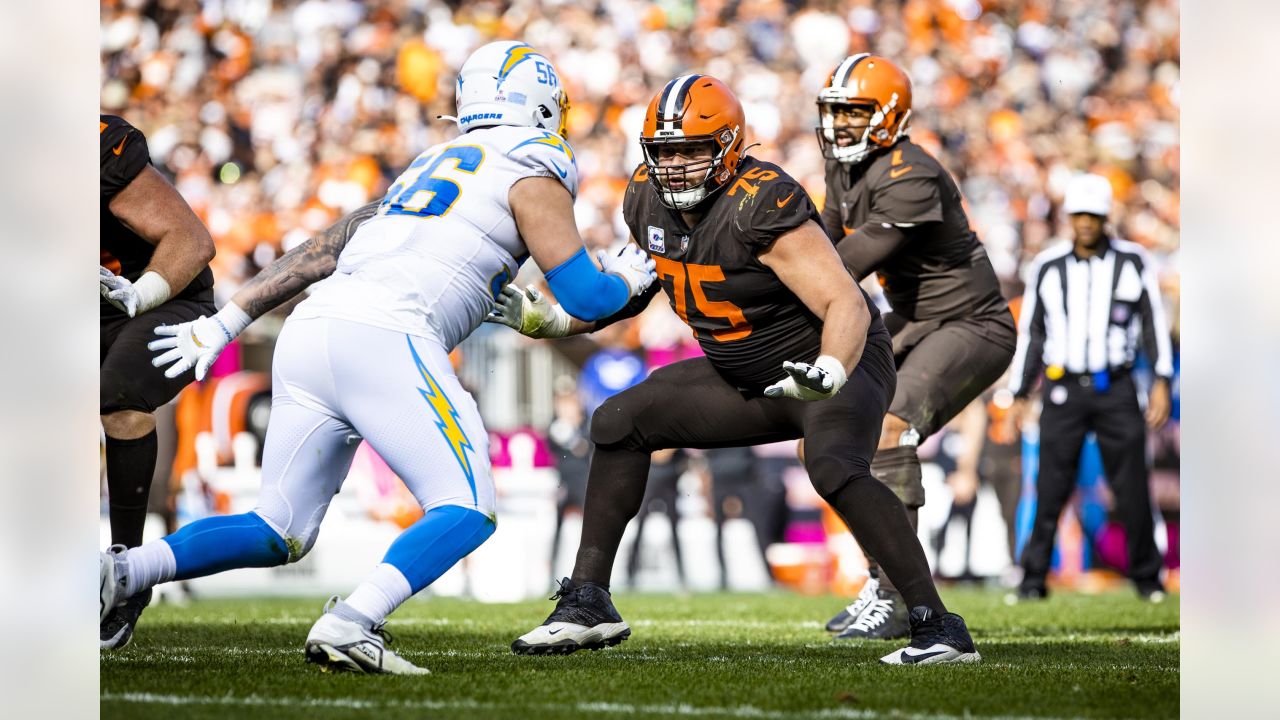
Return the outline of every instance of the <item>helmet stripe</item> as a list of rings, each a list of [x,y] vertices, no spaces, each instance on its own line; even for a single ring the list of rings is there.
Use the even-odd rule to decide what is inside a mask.
[[[863,60],[870,56],[870,53],[861,53],[846,58],[837,69],[833,75],[831,87],[841,88],[845,87],[854,68]]]
[[[664,130],[675,130],[677,124],[676,118],[687,99],[689,90],[694,80],[703,77],[697,74],[691,74],[679,77],[669,82],[664,90],[659,103],[659,110],[662,118],[672,118],[664,122]]]

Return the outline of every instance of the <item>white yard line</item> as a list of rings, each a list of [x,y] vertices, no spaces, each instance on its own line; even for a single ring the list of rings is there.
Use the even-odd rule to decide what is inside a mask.
[[[311,698],[277,698],[137,693],[106,693],[101,696],[102,702],[130,703],[180,706],[207,705],[234,707],[295,707],[376,710],[465,710],[470,711],[499,710],[522,711],[539,710],[548,712],[571,710],[583,713],[634,715],[665,715],[670,716],[748,718],[759,720],[858,720],[887,717],[903,720],[963,720],[967,718],[981,717],[993,720],[1060,720],[1050,716],[986,716],[969,714],[961,716],[935,714],[887,713],[882,711],[847,708],[789,712],[762,709],[749,705],[730,707],[700,706],[686,704],[664,705],[636,705],[621,703],[534,704],[524,703],[499,704],[470,701],[434,701],[430,700],[382,702],[344,698],[329,699]]]

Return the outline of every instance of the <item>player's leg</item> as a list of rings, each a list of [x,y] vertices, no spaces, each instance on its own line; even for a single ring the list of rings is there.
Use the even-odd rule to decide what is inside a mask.
[[[868,339],[861,361],[842,390],[829,400],[808,404],[804,410],[805,464],[815,489],[839,513],[859,542],[870,554],[883,559],[885,570],[897,580],[899,589],[910,606],[911,645],[884,658],[884,663],[901,664],[978,661],[979,657],[960,617],[947,612],[935,588],[927,561],[898,497],[871,474],[870,467],[877,443],[882,418],[894,389],[894,368],[887,338],[877,335]]]
[[[894,337],[895,354],[898,360],[897,387],[884,420],[871,472],[901,498],[914,531],[917,527],[918,508],[925,503],[921,467],[917,451],[918,444],[946,424],[1001,376],[1008,366],[1015,348],[1016,332],[1008,313],[989,319],[957,321],[940,325],[933,323],[908,323]],[[878,603],[866,607],[867,614],[887,603],[892,611],[862,618],[841,638],[876,638],[905,637],[909,631],[901,597],[888,574],[878,575],[878,562],[868,554],[869,571],[879,576]]]
[[[106,439],[105,447],[112,544],[132,548],[142,543],[151,485],[155,472],[158,444],[154,412],[174,397],[194,378],[189,372],[171,380],[150,364],[151,354],[145,345],[155,338],[153,331],[159,325],[185,322],[215,311],[211,304],[175,299],[135,318],[107,315],[101,321],[100,380],[100,416]],[[150,601],[150,591],[131,596],[125,604],[112,608],[101,624],[101,646],[105,649],[121,648],[130,641],[137,619]]]
[[[1036,493],[1036,507],[1031,534],[1022,551],[1023,576],[1018,591],[1018,597],[1027,600],[1043,599],[1047,594],[1046,582],[1060,515],[1075,487],[1081,452],[1085,436],[1090,427],[1091,409],[1095,400],[1092,388],[1082,388],[1072,380],[1058,383],[1045,382],[1043,407],[1040,417],[1040,446]]]
[[[1156,602],[1164,599],[1164,588],[1159,578],[1162,560],[1154,541],[1154,526],[1149,487],[1149,476],[1146,459],[1146,424],[1138,404],[1133,380],[1127,376],[1117,380],[1107,393],[1098,397],[1098,408],[1094,418],[1094,425],[1107,479],[1114,495],[1117,513],[1124,524],[1127,541],[1128,573],[1141,597]]]
[[[495,496],[488,456],[488,437],[475,402],[455,377],[444,348],[432,341],[356,323],[331,321],[331,359],[341,412],[405,483],[424,510],[424,516],[402,532],[386,552],[381,563],[343,601],[334,601],[310,632],[306,642],[307,659],[325,667],[383,673],[414,674],[425,672],[387,650],[379,633],[389,615],[415,593],[421,591],[488,539],[495,530]]]
[[[269,567],[299,560],[313,547],[324,512],[344,480],[356,447],[350,425],[335,416],[328,399],[330,384],[323,361],[323,336],[318,327],[322,320],[287,324],[277,343],[273,372],[273,407],[263,455],[262,486],[257,507],[250,513],[208,517],[189,524],[169,536],[126,551],[114,547],[102,564],[104,579],[119,597],[129,597],[162,582],[191,579],[241,567]]]
[[[523,654],[562,653],[617,644],[630,635],[630,630],[612,605],[608,585],[619,543],[628,522],[638,513],[644,494],[653,450],[684,447],[724,447],[756,444],[797,437],[800,428],[794,401],[781,401],[760,397],[748,398],[722,378],[705,358],[694,358],[660,368],[641,383],[606,400],[592,418],[592,439],[595,444],[588,484],[581,539],[573,576],[561,581],[556,611],[540,626],[515,641],[512,651]]]

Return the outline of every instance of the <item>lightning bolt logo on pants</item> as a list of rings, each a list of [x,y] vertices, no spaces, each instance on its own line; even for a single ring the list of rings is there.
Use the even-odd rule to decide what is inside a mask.
[[[476,489],[473,470],[467,450],[475,453],[475,449],[459,422],[458,413],[424,363],[421,359],[413,345],[411,337],[405,335],[417,369],[426,387],[417,389],[438,417],[436,425],[440,430],[469,483],[474,501],[476,501]]]

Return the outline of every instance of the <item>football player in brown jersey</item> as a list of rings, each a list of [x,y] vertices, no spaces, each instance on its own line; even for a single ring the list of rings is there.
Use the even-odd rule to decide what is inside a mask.
[[[129,547],[140,546],[158,447],[154,411],[171,399],[194,378],[190,372],[171,379],[151,366],[145,347],[157,326],[182,323],[214,312],[212,274],[208,266],[215,252],[211,235],[180,194],[151,163],[145,135],[120,117],[100,114],[100,414],[105,435],[107,475],[112,543]],[[112,609],[101,625],[101,647],[107,649],[122,647],[130,641],[134,624],[151,597],[149,590]]]
[[[513,652],[524,654],[564,653],[619,644],[631,631],[612,605],[608,585],[617,549],[627,523],[640,509],[652,451],[668,448],[718,448],[804,438],[809,446],[805,464],[816,489],[839,512],[862,544],[880,557],[911,605],[912,642],[882,659],[891,664],[971,662],[980,659],[961,617],[947,612],[933,583],[927,562],[899,499],[870,473],[870,465],[896,380],[890,338],[876,311],[844,267],[806,191],[779,166],[746,155],[745,120],[741,104],[721,81],[696,73],[674,79],[650,102],[640,142],[645,156],[625,194],[624,216],[634,241],[655,260],[659,282],[676,313],[692,328],[706,356],[666,365],[635,386],[608,399],[594,414],[590,431],[596,448],[591,461],[581,541],[572,578],[561,580],[556,609],[544,623],[513,642]],[[539,294],[508,287],[500,297],[494,319],[536,338],[587,332],[640,311],[656,292],[656,284],[616,316],[591,324],[573,320]]]
[[[848,57],[835,68],[818,97],[818,140],[827,161],[824,224],[843,261],[858,281],[877,271],[891,310],[883,319],[893,338],[893,351],[898,370],[896,390],[884,422],[871,472],[898,494],[915,526],[917,510],[925,501],[917,445],[946,424],[1005,372],[1012,358],[1017,337],[1012,318],[985,250],[968,223],[959,189],[944,166],[907,136],[912,107],[912,85],[907,74],[887,58],[865,53]],[[872,575],[857,599],[826,625],[841,638],[890,638],[908,635],[908,606],[888,578],[879,577],[875,552],[867,553]]]

